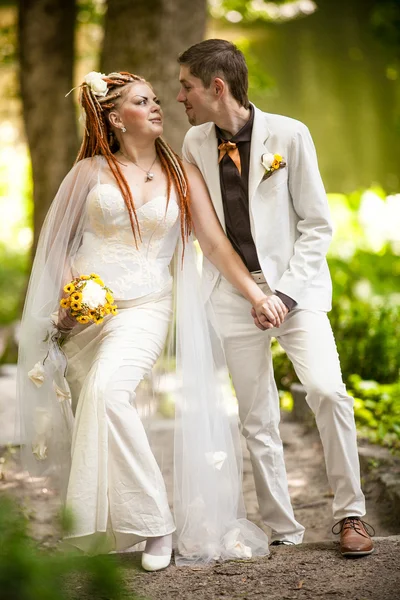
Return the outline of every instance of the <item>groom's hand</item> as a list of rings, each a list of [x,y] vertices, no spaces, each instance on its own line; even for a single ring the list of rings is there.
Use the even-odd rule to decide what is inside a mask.
[[[252,308],[251,313],[254,320],[255,324],[259,329],[264,330],[270,329],[273,327],[279,327],[283,322],[285,317],[288,312],[288,308],[276,294],[269,296],[265,296],[265,298],[259,302]]]

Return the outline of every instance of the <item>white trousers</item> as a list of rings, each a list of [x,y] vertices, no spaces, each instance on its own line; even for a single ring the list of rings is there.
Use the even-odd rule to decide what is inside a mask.
[[[271,541],[284,540],[301,543],[305,528],[295,520],[289,496],[282,443],[279,431],[280,412],[279,397],[274,378],[271,350],[271,338],[276,337],[290,359],[301,382],[305,386],[308,404],[314,412],[324,451],[329,484],[334,492],[333,509],[333,520],[338,521],[348,516],[363,516],[365,512],[365,501],[360,485],[360,476],[352,398],[347,394],[342,378],[338,354],[330,323],[325,312],[299,309],[290,312],[281,327],[262,332],[254,325],[249,302],[222,278],[210,297],[219,324],[229,370],[233,381],[238,401],[241,424],[251,458],[260,510],[264,522],[271,530]],[[267,284],[261,284],[261,288],[267,295],[272,293]]]

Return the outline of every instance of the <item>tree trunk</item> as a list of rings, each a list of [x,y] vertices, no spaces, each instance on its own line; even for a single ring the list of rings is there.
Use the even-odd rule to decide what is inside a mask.
[[[65,99],[65,95],[73,86],[74,36],[76,9],[74,0],[19,0],[19,21],[20,85],[23,104],[23,114],[32,164],[34,207],[34,234],[33,253],[35,251],[39,234],[44,218],[62,180],[72,165],[77,152],[78,141],[75,112],[72,94]]]
[[[175,101],[179,88],[178,78],[179,68],[177,55],[193,44],[202,40],[205,32],[206,18],[206,0],[133,0],[108,0],[108,11],[105,18],[105,34],[101,64],[101,70],[106,73],[123,70],[142,75],[152,84],[156,93],[161,98],[165,119],[164,137],[179,154],[183,138],[189,126],[183,108]]]

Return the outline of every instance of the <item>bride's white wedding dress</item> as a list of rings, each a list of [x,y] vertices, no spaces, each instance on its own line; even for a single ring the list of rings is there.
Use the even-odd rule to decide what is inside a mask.
[[[127,548],[146,538],[166,536],[176,529],[175,562],[180,565],[205,565],[217,560],[268,555],[267,535],[245,518],[241,481],[241,452],[237,417],[227,399],[231,391],[217,323],[203,300],[193,239],[186,240],[183,262],[180,229],[180,213],[173,188],[168,203],[163,189],[156,189],[150,201],[137,209],[142,239],[135,248],[129,216],[122,195],[115,182],[111,182],[105,159],[100,156],[79,161],[64,179],[43,225],[30,280],[21,326],[17,390],[21,433],[25,443],[21,452],[22,460],[33,476],[50,476],[61,487],[74,521],[67,543],[95,554]],[[174,341],[176,382],[174,430],[174,489],[172,518],[163,479],[135,407],[135,394],[140,381],[152,369],[164,346],[173,308],[174,295]],[[113,292],[120,312],[104,319],[102,325],[76,325],[63,346],[68,361],[57,344],[58,331],[55,326],[62,288],[72,275],[89,275],[96,272]],[[174,294],[169,267],[174,254]]]
[[[88,552],[105,552],[127,548],[146,538],[170,534],[175,530],[162,475],[152,452],[142,423],[135,407],[135,390],[145,375],[151,371],[163,348],[172,314],[172,281],[169,266],[176,247],[179,231],[179,210],[173,193],[168,204],[164,195],[156,195],[137,210],[141,234],[137,249],[132,242],[132,231],[128,213],[121,192],[114,185],[98,183],[87,196],[85,226],[81,245],[72,262],[74,275],[97,273],[112,291],[119,310],[118,315],[107,317],[101,325],[76,326],[63,348],[68,358],[67,379],[71,389],[73,403],[77,403],[72,444],[72,460],[66,503],[74,518],[74,528],[67,541]]]

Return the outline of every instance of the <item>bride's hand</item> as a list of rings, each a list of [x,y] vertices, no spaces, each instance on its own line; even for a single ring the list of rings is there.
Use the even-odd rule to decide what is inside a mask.
[[[61,331],[68,332],[74,328],[77,324],[76,318],[72,317],[68,309],[60,308],[58,314],[57,328]]]
[[[253,307],[252,306],[251,313],[251,314],[254,320],[254,323],[260,330],[265,331],[269,329],[273,328],[272,324],[267,321],[264,322],[264,325],[260,322]]]
[[[279,327],[283,322],[285,317],[288,312],[288,309],[281,299],[277,295],[273,294],[274,295],[266,296],[253,307],[251,312],[256,326],[263,330],[269,329],[273,327]]]

